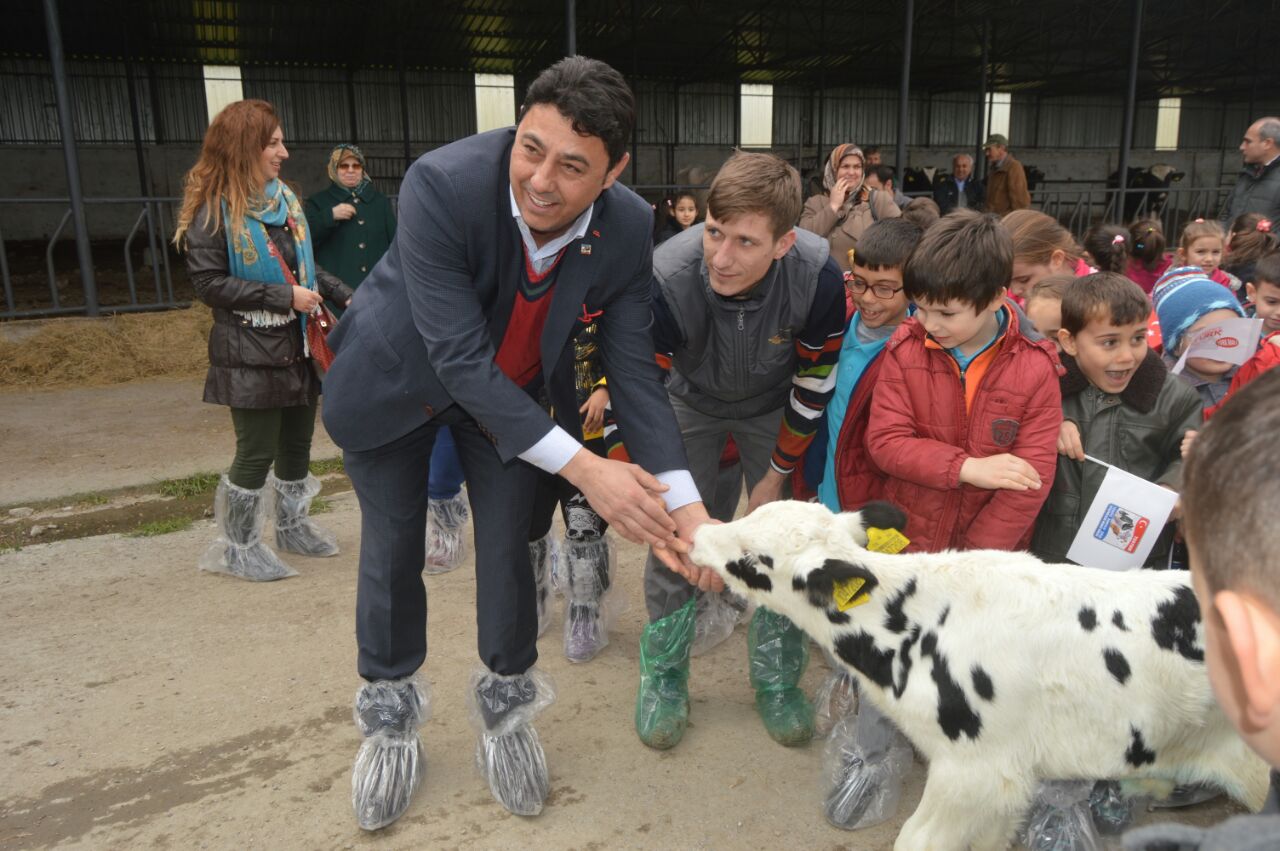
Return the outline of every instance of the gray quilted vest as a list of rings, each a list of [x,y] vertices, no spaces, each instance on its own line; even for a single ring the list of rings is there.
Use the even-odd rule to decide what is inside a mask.
[[[701,413],[728,419],[751,418],[782,407],[788,399],[796,364],[795,337],[805,327],[816,293],[819,274],[829,255],[828,240],[798,228],[796,244],[774,264],[746,299],[726,299],[711,290],[702,247],[703,224],[694,225],[661,245],[654,253],[654,274],[676,321],[682,343],[674,353],[668,392]]]

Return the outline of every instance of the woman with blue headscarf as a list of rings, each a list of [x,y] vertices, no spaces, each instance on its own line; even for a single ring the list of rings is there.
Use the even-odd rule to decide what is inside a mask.
[[[320,485],[308,468],[320,385],[306,337],[306,328],[323,297],[344,305],[350,302],[351,289],[316,265],[309,225],[296,196],[278,177],[287,154],[279,121],[270,103],[248,99],[228,105],[210,122],[198,161],[188,173],[174,243],[185,247],[188,273],[197,296],[214,310],[209,342],[210,365],[204,392],[204,401],[229,406],[236,435],[236,455],[228,472],[221,479],[214,499],[219,536],[200,560],[200,568],[260,582],[295,575],[262,540],[268,508],[268,473],[275,505],[275,540],[278,548],[309,556],[337,555],[336,539],[307,516]]]
[[[327,166],[330,186],[306,199],[304,210],[315,241],[315,255],[318,263],[353,289],[358,287],[389,247],[395,234],[396,222],[389,199],[375,188],[367,173],[365,157],[357,146],[350,144],[340,144],[331,151]],[[341,305],[330,305],[340,315]]]

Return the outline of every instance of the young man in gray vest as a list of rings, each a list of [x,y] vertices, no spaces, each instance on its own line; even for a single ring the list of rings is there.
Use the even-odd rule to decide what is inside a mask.
[[[844,280],[825,239],[794,227],[802,208],[800,177],[793,167],[770,154],[738,153],[721,168],[710,189],[706,221],[665,242],[654,254],[654,338],[660,361],[670,362],[668,391],[681,431],[695,484],[705,499],[713,493],[721,455],[729,435],[735,439],[750,493],[747,511],[783,497],[785,480],[811,441],[834,389],[845,320]],[[636,729],[643,742],[659,750],[675,746],[687,726],[689,654],[695,631],[695,588],[651,554],[646,565],[645,592],[650,622],[641,639],[641,681],[637,700]],[[770,735],[784,745],[804,744],[812,737],[813,709],[797,685],[807,662],[807,637],[782,616],[758,608],[749,628],[750,671],[758,709]]]

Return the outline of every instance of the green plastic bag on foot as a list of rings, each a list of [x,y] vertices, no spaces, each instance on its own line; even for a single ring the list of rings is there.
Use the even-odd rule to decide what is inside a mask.
[[[640,645],[640,682],[636,701],[635,725],[638,736],[647,746],[661,750],[672,748],[680,742],[687,726],[689,711],[688,683],[690,652],[695,632],[695,601],[691,599],[681,609],[646,626],[642,634]]]

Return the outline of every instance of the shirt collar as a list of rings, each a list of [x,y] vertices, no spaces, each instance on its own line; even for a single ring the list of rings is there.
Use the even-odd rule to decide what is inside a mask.
[[[511,205],[511,213],[519,228],[529,259],[535,263],[555,256],[568,244],[585,236],[591,220],[594,205],[589,206],[570,227],[564,234],[549,241],[539,248],[521,215],[512,189],[509,185],[509,194]]]

